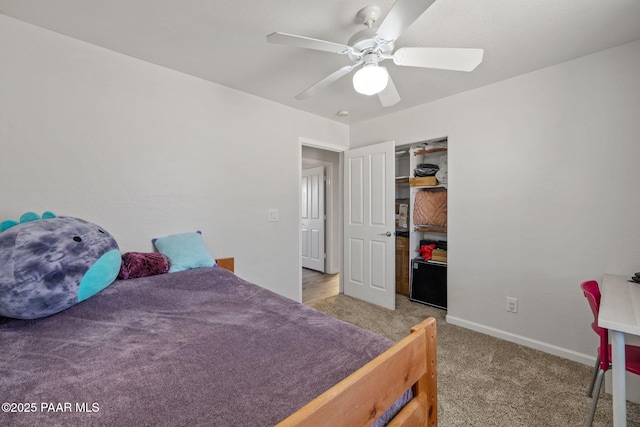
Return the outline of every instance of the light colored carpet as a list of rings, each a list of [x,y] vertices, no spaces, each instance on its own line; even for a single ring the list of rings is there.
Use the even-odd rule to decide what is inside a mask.
[[[440,427],[463,426],[494,426],[498,427],[533,426],[581,426],[585,424],[590,406],[591,400],[586,394],[593,368],[587,366],[450,324],[445,321],[446,311],[409,301],[407,297],[397,296],[397,309],[393,312],[341,294],[312,304],[317,309],[337,318],[388,337],[396,341],[407,335],[412,326],[431,316],[436,318],[438,330],[438,417]],[[604,387],[598,403],[594,426],[612,426],[612,408],[611,396],[604,394]],[[628,426],[640,426],[640,405],[628,403]]]

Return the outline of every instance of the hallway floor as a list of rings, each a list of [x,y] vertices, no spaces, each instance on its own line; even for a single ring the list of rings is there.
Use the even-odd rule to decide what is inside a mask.
[[[331,275],[304,268],[302,270],[302,303],[307,305],[339,294],[339,274],[335,274]]]

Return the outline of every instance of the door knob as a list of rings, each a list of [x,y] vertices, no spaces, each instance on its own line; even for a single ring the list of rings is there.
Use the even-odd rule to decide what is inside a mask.
[[[388,237],[392,236],[392,233],[388,231],[385,233],[380,233],[380,235],[383,235]]]

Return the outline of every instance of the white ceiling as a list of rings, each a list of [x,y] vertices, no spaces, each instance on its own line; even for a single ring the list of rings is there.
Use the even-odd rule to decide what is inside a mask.
[[[294,96],[342,66],[351,64],[347,56],[267,43],[265,36],[278,31],[346,44],[350,37],[365,27],[356,22],[356,13],[365,6],[373,4],[381,7],[383,18],[395,0],[0,0],[0,13],[100,46],[341,122],[352,123],[373,118],[562,62],[604,49],[640,39],[640,0],[438,0],[396,41],[396,46],[463,47],[484,48],[484,62],[470,73],[395,66],[391,61],[385,63],[403,100],[393,107],[382,108],[376,96],[368,97],[354,92],[350,74],[307,100],[297,101]],[[348,118],[336,117],[337,110],[349,110]]]

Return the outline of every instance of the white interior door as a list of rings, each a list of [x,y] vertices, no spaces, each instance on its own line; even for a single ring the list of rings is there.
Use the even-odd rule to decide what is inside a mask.
[[[309,169],[302,170],[301,197],[301,227],[302,267],[319,271],[324,273],[325,269],[325,226],[324,189],[324,167],[317,167]]]
[[[395,170],[394,141],[345,151],[344,174],[344,268],[343,277],[345,294],[391,309],[395,309]]]

